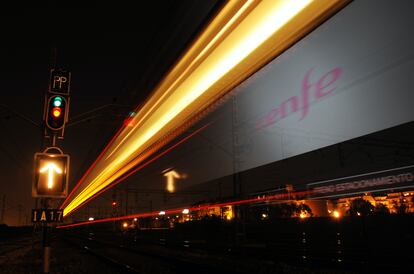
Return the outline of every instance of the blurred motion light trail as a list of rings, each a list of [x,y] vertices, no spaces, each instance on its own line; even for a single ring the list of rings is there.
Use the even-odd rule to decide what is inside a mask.
[[[90,170],[64,203],[64,216],[70,214],[84,202],[151,155],[154,151],[175,137],[173,133],[185,125],[189,126],[196,115],[248,77],[303,36],[347,2],[339,0],[269,0],[251,1],[230,1],[225,4],[188,50],[156,88],[150,97],[128,124],[133,125],[124,128]]]
[[[277,200],[286,199],[293,195],[298,196],[304,196],[309,195],[312,191],[305,190],[307,191],[298,191],[290,193],[284,193],[267,196],[256,197],[240,200],[231,201],[219,203],[211,204],[203,204],[195,206],[184,208],[178,208],[160,211],[154,211],[121,216],[91,220],[73,223],[65,224],[57,226],[57,228],[66,228],[97,223],[101,223],[113,221],[117,221],[151,217],[180,214],[188,214],[193,211],[196,211],[218,207],[229,206],[244,204],[265,202]]]

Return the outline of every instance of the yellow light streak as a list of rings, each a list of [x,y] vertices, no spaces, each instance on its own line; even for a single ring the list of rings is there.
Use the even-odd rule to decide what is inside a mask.
[[[47,187],[50,189],[52,189],[54,184],[54,173],[62,174],[62,170],[53,163],[47,163],[44,167],[39,170],[40,173],[48,172],[48,180]]]
[[[101,160],[95,165],[64,210],[64,215],[69,214],[90,197],[109,185],[143,159],[142,155],[149,147],[193,117],[199,110],[203,109],[243,80],[249,75],[284,50],[313,27],[346,2],[338,0],[320,0],[316,1],[308,0],[271,0],[251,1],[230,1],[215,18],[194,44],[160,84],[151,97],[133,119],[133,128],[127,128],[116,139]]]
[[[184,70],[174,81],[161,96],[151,107],[151,108],[144,113],[143,117],[139,118],[139,121],[133,121],[138,126],[144,121],[144,120],[162,101],[177,85],[187,74],[191,69],[196,64],[206,55],[211,48],[213,48],[216,42],[225,35],[226,31],[228,31],[238,18],[240,18],[243,14],[255,1],[249,0],[243,5],[241,7],[236,13],[218,33],[207,45],[191,62]],[[107,160],[118,148],[134,131],[139,127],[135,127],[125,135],[119,143],[113,150],[106,158]]]

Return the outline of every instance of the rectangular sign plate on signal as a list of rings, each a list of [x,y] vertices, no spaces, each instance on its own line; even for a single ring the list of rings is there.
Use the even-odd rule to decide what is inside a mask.
[[[59,209],[33,209],[32,212],[32,218],[31,218],[33,223],[44,222],[48,223],[55,222],[63,222],[63,210]]]
[[[64,95],[69,95],[70,91],[70,89],[71,73],[67,71],[56,69],[52,69],[50,75],[50,83],[49,92]]]

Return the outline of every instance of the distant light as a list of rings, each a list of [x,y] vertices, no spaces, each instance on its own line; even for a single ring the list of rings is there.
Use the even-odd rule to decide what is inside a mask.
[[[124,221],[123,226],[125,229],[128,225],[128,223],[126,222],[125,223]]]
[[[165,211],[161,211],[160,210],[159,215],[165,215],[166,214]]]
[[[358,214],[356,215],[361,216],[361,213],[359,212],[356,213]]]
[[[132,219],[136,222],[137,220],[137,218]]]
[[[340,216],[340,213],[336,210],[333,211],[333,216],[336,218],[340,218],[341,214]]]
[[[95,219],[93,217],[88,217],[90,218],[87,220],[92,221]]]
[[[307,216],[306,212],[301,212],[300,214],[300,218],[302,218],[302,219],[307,217]]]
[[[264,219],[268,217],[268,214],[264,213],[263,212],[261,216],[263,217],[261,218],[265,218]]]
[[[189,209],[185,209],[181,212],[184,214],[189,214]]]
[[[226,219],[229,220],[233,219],[234,217],[233,213],[233,209],[231,205],[226,206],[226,208],[228,209],[223,212]]]
[[[114,200],[112,203],[112,206],[116,206],[117,204],[116,200],[115,202]]]
[[[123,123],[125,127],[131,127],[131,128],[135,125],[134,122],[133,118],[131,117],[127,117],[124,121]]]

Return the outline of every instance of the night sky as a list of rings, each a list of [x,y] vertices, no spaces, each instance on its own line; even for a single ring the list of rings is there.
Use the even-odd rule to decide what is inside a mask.
[[[164,74],[220,5],[220,1],[191,0],[183,1],[159,1],[138,1],[139,6],[131,4],[115,5],[97,1],[89,6],[66,3],[62,4],[50,3],[34,7],[20,6],[2,8],[0,15],[0,33],[1,37],[0,52],[0,163],[1,167],[0,180],[0,195],[6,195],[6,211],[5,222],[11,225],[23,224],[34,205],[34,200],[31,196],[33,157],[34,153],[42,151],[44,144],[41,128],[44,96],[47,89],[49,77],[49,69],[54,66],[72,71],[71,105],[69,115],[69,124],[65,132],[65,139],[58,144],[71,156],[71,164],[69,188],[70,190],[120,126],[126,115],[143,101]],[[105,110],[95,112],[91,115],[81,116],[86,112],[106,105]]]

